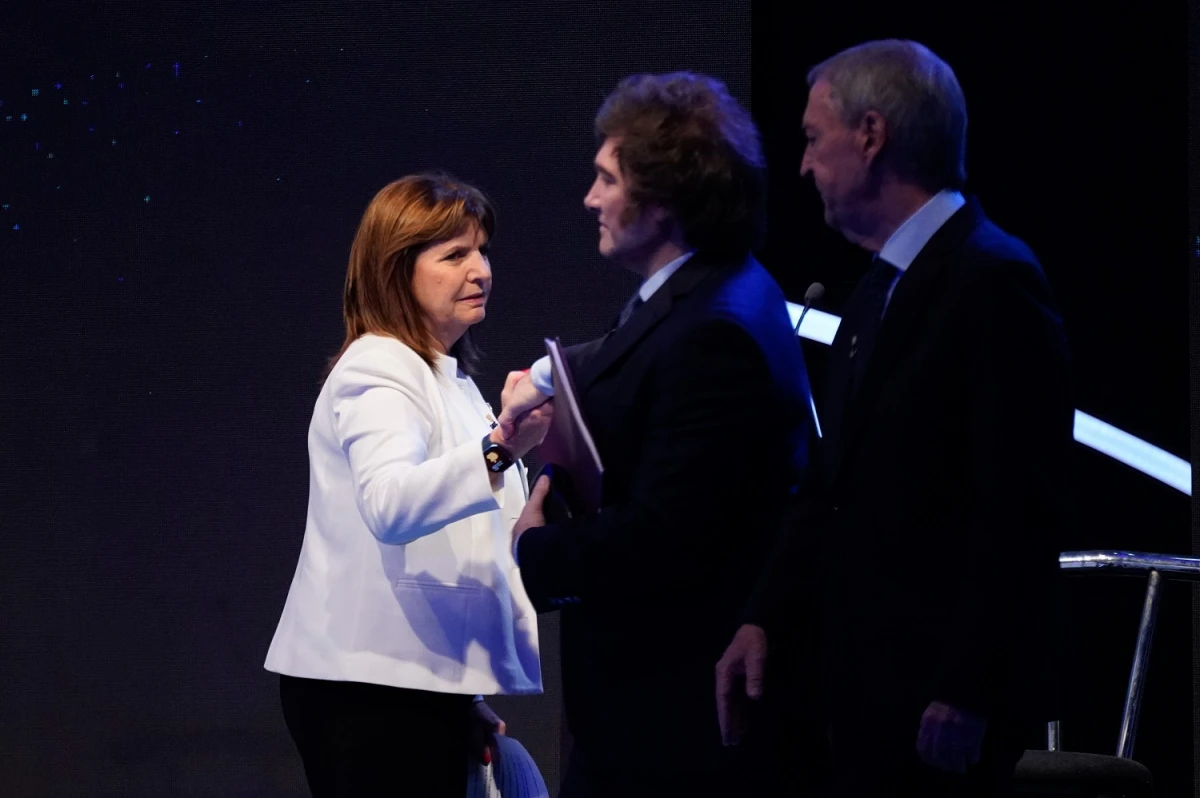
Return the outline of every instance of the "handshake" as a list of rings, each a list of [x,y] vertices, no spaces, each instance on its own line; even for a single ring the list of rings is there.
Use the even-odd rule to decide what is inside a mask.
[[[497,420],[498,425],[491,435],[492,440],[507,447],[515,457],[520,458],[542,442],[549,429],[553,414],[553,403],[550,398],[537,389],[527,371],[511,371],[507,376],[501,396],[502,409]]]
[[[553,417],[553,402],[536,388],[527,370],[508,373],[501,397],[502,408],[497,427],[492,433],[492,439],[508,447],[516,457],[522,457],[532,448],[540,444],[548,431]],[[512,543],[515,557],[517,543],[521,535],[530,528],[543,526],[546,522],[543,506],[550,488],[549,479],[543,475],[537,480],[523,509],[512,530]]]

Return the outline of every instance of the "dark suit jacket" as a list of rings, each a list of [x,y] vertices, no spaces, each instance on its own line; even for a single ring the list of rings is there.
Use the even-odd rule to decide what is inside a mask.
[[[778,285],[756,261],[722,266],[695,255],[622,326],[599,341],[571,349],[568,355],[585,414],[605,467],[603,510],[597,516],[529,530],[520,538],[518,556],[524,585],[535,603],[545,607],[551,599],[578,599],[562,610],[562,660],[567,720],[577,748],[595,758],[613,754],[639,768],[716,768],[719,746],[712,675],[763,562],[798,469],[804,464],[810,423],[806,372]]]
[[[844,322],[831,345],[829,379],[820,408],[823,431],[818,470],[807,501],[794,504],[791,524],[743,619],[783,634],[810,610],[802,600],[803,575],[815,573],[822,618],[825,685],[833,717],[853,711],[898,728],[897,745],[914,746],[921,712],[934,699],[990,717],[992,729],[1028,728],[1051,715],[1058,539],[1066,517],[1068,459],[1073,425],[1065,335],[1053,297],[1036,258],[1026,246],[991,223],[971,199],[931,239],[896,285],[857,396],[850,397],[852,329]]]

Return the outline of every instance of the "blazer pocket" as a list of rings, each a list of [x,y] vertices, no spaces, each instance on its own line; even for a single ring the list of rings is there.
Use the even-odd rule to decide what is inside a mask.
[[[404,579],[397,579],[392,586],[398,612],[402,620],[391,633],[391,641],[378,640],[396,659],[421,663],[441,679],[460,680],[465,661],[468,621],[472,603],[480,591],[477,586]],[[386,630],[380,630],[381,636],[387,636]]]

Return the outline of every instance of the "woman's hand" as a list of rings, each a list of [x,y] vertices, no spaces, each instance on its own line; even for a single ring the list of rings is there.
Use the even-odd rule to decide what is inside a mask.
[[[506,723],[483,701],[478,701],[473,704],[470,715],[469,724],[469,743],[471,755],[478,757],[480,762],[486,765],[495,761],[497,754],[495,743],[495,735],[506,735]]]

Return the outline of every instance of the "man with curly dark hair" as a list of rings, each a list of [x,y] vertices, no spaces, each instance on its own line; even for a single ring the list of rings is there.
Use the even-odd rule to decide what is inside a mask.
[[[713,669],[729,637],[805,455],[809,428],[807,378],[781,289],[750,253],[764,220],[765,170],[758,134],[749,116],[719,81],[701,75],[678,73],[627,77],[607,99],[597,115],[596,177],[584,203],[598,218],[600,253],[645,280],[608,336],[567,350],[583,409],[605,469],[602,508],[599,514],[548,524],[541,510],[546,484],[540,481],[514,530],[515,552],[525,587],[537,607],[562,607],[562,662],[567,718],[573,741],[562,796],[762,795],[755,782],[771,770],[753,766],[754,748],[722,748],[712,687]],[[523,379],[510,375],[500,422],[506,432],[520,426],[522,413],[544,401],[553,390],[544,362]]]

